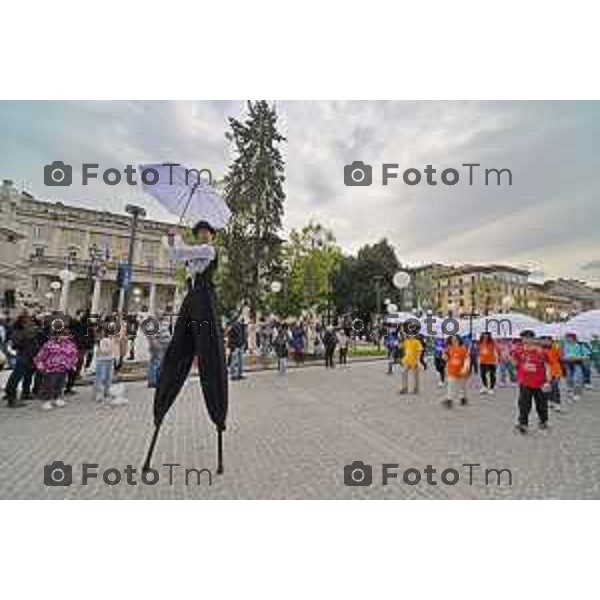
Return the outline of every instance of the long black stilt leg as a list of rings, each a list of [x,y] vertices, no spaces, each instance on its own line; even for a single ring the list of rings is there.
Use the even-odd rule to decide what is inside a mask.
[[[158,436],[160,428],[160,424],[156,424],[154,432],[143,467],[143,471],[148,471],[150,468],[151,461]]]
[[[223,469],[223,447],[222,430],[218,428],[217,434],[218,432],[217,443],[217,469],[216,474],[223,474],[224,470]]]

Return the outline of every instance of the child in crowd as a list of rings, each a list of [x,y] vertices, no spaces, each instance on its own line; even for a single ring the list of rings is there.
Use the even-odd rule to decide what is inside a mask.
[[[501,339],[496,342],[499,364],[499,387],[505,387],[509,384],[515,387],[516,383],[516,375],[512,355],[513,343],[511,339]]]
[[[68,333],[66,326],[59,334],[55,334],[42,345],[34,360],[35,366],[41,374],[40,396],[43,401],[41,410],[49,410],[55,407],[65,407],[63,395],[68,374],[76,368],[79,360],[79,349]]]
[[[111,394],[111,387],[113,383],[113,377],[115,369],[115,361],[121,358],[120,350],[122,337],[118,335],[110,335],[103,331],[96,348],[96,356],[95,361],[96,365],[95,382],[95,398],[97,402],[102,403],[112,406],[119,406],[127,403],[126,399],[118,396],[114,397]]]
[[[553,407],[557,412],[561,412],[561,405],[560,382],[564,375],[562,364],[563,360],[561,347],[558,341],[549,339],[546,343],[551,380],[550,382],[549,405]]]
[[[439,377],[438,387],[444,387],[446,378],[446,344],[443,337],[440,336],[435,338],[434,347],[434,365]]]
[[[479,348],[480,375],[482,383],[481,394],[494,394],[494,390],[496,382],[496,375],[498,359],[497,347],[490,332],[485,332],[480,335]]]
[[[274,343],[275,351],[278,362],[278,373],[281,375],[285,375],[287,371],[288,358],[289,354],[289,349],[291,341],[291,336],[286,323],[282,324],[277,333]]]
[[[467,393],[467,384],[471,367],[470,353],[460,336],[455,335],[448,338],[446,345],[447,379],[447,396],[444,404],[451,409],[455,401],[459,401],[462,406],[468,404]]]
[[[169,322],[162,319],[159,323],[159,331],[154,335],[148,336],[149,353],[148,372],[148,388],[156,388],[159,381],[162,362],[172,337],[169,328]]]
[[[419,367],[420,359],[423,348],[421,341],[416,337],[407,335],[401,343],[402,353],[401,366],[402,364],[402,380],[400,394],[407,394],[409,389],[409,379],[412,373],[413,385],[413,394],[419,394]]]
[[[521,433],[526,434],[528,430],[528,421],[533,399],[539,419],[539,427],[546,430],[548,421],[548,399],[545,393],[549,391],[551,378],[547,353],[541,345],[536,343],[534,331],[526,330],[521,333],[522,347],[515,351],[514,355],[517,367],[517,376],[519,387],[519,395],[518,399],[519,415],[517,428]]]

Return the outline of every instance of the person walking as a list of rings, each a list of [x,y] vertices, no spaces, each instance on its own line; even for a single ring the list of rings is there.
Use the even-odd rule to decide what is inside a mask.
[[[566,334],[562,344],[563,361],[566,373],[566,382],[570,397],[572,401],[577,402],[581,398],[583,382],[583,351],[575,333],[569,333]]]
[[[289,353],[289,349],[291,341],[291,336],[287,324],[283,323],[278,329],[274,342],[275,351],[278,363],[278,373],[281,375],[285,375],[287,371]]]
[[[38,343],[38,333],[32,316],[25,310],[17,319],[12,330],[10,342],[16,356],[13,370],[7,381],[4,391],[4,399],[11,408],[22,406],[22,402],[17,402],[17,392],[19,384],[21,384],[21,401],[31,399],[31,386],[35,368],[34,359],[39,348]]]
[[[513,343],[511,339],[500,339],[496,343],[498,354],[498,361],[499,387],[505,387],[509,385],[516,386],[516,374],[512,354]]]
[[[423,350],[421,342],[417,337],[407,335],[402,342],[402,357],[401,361],[402,369],[402,380],[400,394],[405,394],[409,393],[409,379],[413,379],[413,394],[419,394],[419,366],[420,356]]]
[[[592,340],[590,345],[591,347],[591,361],[593,365],[597,375],[600,376],[600,337],[597,335],[593,335]]]
[[[228,330],[227,341],[229,353],[229,368],[231,380],[240,380],[244,378],[243,373],[243,358],[244,338],[243,327],[239,321],[235,321],[230,326]],[[261,345],[261,352],[265,351],[266,341],[262,340]]]
[[[401,342],[399,329],[389,326],[384,337],[384,344],[387,350],[387,364],[388,368],[387,373],[390,376],[393,372],[393,368],[398,359],[399,351],[399,346]]]
[[[496,344],[490,332],[485,332],[481,334],[479,342],[479,366],[480,376],[482,383],[481,394],[488,394],[493,395],[496,382],[496,375],[498,359],[498,353]]]
[[[439,377],[438,387],[444,387],[446,382],[446,344],[444,338],[441,336],[437,336],[434,341],[434,365]]]
[[[468,405],[467,388],[468,379],[471,371],[471,362],[469,349],[465,345],[461,337],[457,335],[449,337],[446,342],[447,385],[447,391],[446,398],[443,402],[447,408],[452,408],[455,402],[460,402],[461,405]]]
[[[546,343],[548,358],[551,379],[550,382],[550,390],[548,398],[549,404],[552,407],[558,412],[562,412],[561,404],[560,381],[564,377],[563,366],[563,360],[561,346],[556,340],[549,339]]]
[[[171,340],[171,336],[169,322],[161,319],[161,315],[157,315],[159,324],[158,332],[154,335],[148,337],[149,362],[148,363],[148,388],[156,388],[160,379],[161,366],[168,346]]]
[[[326,329],[322,339],[323,343],[325,359],[325,364],[326,368],[334,368],[335,366],[334,356],[335,350],[337,343],[337,338],[333,330],[333,328],[330,324]]]
[[[523,343],[521,348],[515,351],[515,359],[517,367],[517,379],[519,386],[519,393],[518,400],[519,414],[517,428],[520,433],[524,434],[528,433],[528,422],[533,400],[534,401],[539,420],[539,427],[545,430],[548,426],[548,398],[546,393],[550,390],[551,377],[547,353],[541,345],[536,343],[534,331],[525,330],[520,334]]]
[[[42,378],[40,390],[40,396],[43,401],[41,410],[50,410],[54,407],[63,408],[65,404],[63,393],[68,374],[75,370],[80,359],[80,353],[75,341],[69,336],[69,330],[66,325],[62,331],[51,336],[42,346],[34,359],[35,366],[42,374]]]
[[[339,351],[339,365],[346,365],[349,347],[350,339],[342,327],[337,332],[337,340]]]

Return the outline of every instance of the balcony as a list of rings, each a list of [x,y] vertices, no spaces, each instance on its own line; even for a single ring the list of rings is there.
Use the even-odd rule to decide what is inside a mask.
[[[68,259],[64,257],[56,256],[43,256],[31,255],[27,264],[33,269],[39,271],[52,271],[52,275],[57,275],[59,271],[67,267],[81,277],[88,278],[90,273],[91,261],[82,259]],[[157,267],[147,263],[134,263],[133,268],[134,279],[141,279],[154,277],[171,279],[174,277],[175,267],[166,267],[168,268]],[[104,264],[106,268],[106,278],[111,278],[116,277],[118,262],[113,260],[109,260]]]

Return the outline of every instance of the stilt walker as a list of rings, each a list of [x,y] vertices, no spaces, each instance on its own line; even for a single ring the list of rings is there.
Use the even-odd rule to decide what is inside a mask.
[[[213,242],[217,228],[223,228],[231,215],[223,199],[203,181],[189,187],[187,173],[183,181],[183,168],[176,169],[172,165],[165,174],[165,165],[142,165],[141,169],[153,169],[173,184],[144,187],[172,212],[180,212],[180,222],[184,214],[193,215],[197,220],[191,231],[199,245],[187,245],[172,232],[167,237],[172,260],[186,262],[188,292],[181,305],[171,341],[163,359],[160,377],[154,396],[154,431],[143,468],[148,471],[163,420],[176,399],[189,374],[194,358],[197,356],[201,387],[208,413],[217,430],[217,474],[223,473],[223,434],[225,430],[228,405],[228,382],[222,329],[213,279],[217,266],[217,255]]]

